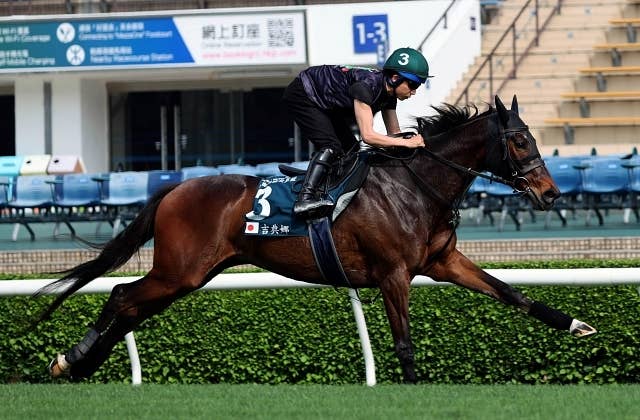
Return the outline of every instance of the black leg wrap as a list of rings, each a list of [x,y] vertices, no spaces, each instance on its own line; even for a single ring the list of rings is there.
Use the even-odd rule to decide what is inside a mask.
[[[396,347],[396,355],[398,356],[403,372],[405,382],[410,383],[417,383],[417,378],[415,373],[414,360],[414,354],[411,346],[404,344],[402,344]]]
[[[414,355],[411,347],[406,345],[402,345],[397,347],[396,351],[398,358],[402,360],[403,361],[409,361],[407,362],[413,363],[414,359]]]
[[[552,308],[550,308],[541,303],[534,301],[531,305],[528,314],[536,318],[551,327],[561,330],[569,330],[573,319],[562,312]]]
[[[70,349],[65,356],[66,361],[71,364],[73,364],[78,361],[84,358],[85,355],[90,349],[97,340],[100,335],[96,330],[92,328],[87,333],[81,342],[76,345]]]

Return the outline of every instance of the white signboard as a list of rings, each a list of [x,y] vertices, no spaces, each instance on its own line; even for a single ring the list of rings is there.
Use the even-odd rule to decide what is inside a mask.
[[[195,62],[199,65],[220,66],[286,64],[306,64],[306,44],[304,15],[301,11],[292,13],[272,13],[173,17],[174,21]]]

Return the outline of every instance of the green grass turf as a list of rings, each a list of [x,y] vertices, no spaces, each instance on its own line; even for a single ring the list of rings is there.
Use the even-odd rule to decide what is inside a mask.
[[[124,384],[92,385],[41,385],[15,384],[0,386],[0,419],[63,419],[191,419],[196,418],[219,419],[438,419],[577,419],[636,420],[640,418],[640,385],[574,386],[554,386],[498,385],[491,386],[459,385],[381,385],[371,388],[361,385],[335,386],[306,385],[302,386],[230,385],[144,385],[137,387]]]

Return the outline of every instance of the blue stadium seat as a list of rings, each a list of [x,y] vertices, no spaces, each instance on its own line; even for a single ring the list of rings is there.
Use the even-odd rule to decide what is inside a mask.
[[[467,192],[469,194],[477,194],[486,192],[489,181],[485,178],[480,177],[476,177]]]
[[[193,167],[186,167],[181,169],[182,177],[183,181],[188,179],[201,177],[208,176],[213,176],[222,174],[217,168],[208,166],[195,166]]]
[[[75,235],[75,230],[71,223],[79,221],[101,221],[106,218],[100,207],[100,201],[101,197],[99,185],[95,178],[100,176],[100,174],[74,174],[57,175],[54,184],[53,204],[56,211],[56,225],[54,229],[54,236],[57,235],[60,224],[64,223],[70,231],[73,238]]]
[[[530,203],[519,195],[515,193],[512,187],[496,182],[487,182],[485,186],[486,197],[483,201],[483,213],[488,216],[493,224],[492,212],[500,212],[500,221],[498,227],[498,231],[503,231],[506,218],[508,215],[513,221],[517,230],[520,230],[522,223],[519,216],[519,212],[524,211],[528,212],[535,223],[535,215],[531,209]]]
[[[621,165],[628,170],[629,179],[628,188],[628,196],[624,206],[625,209],[624,214],[624,222],[628,224],[631,212],[635,213],[636,222],[640,222],[640,157],[636,154]]]
[[[601,211],[603,209],[622,209],[628,192],[629,179],[628,170],[622,166],[624,162],[620,158],[602,157],[595,156],[590,159],[582,162],[579,167],[582,173],[582,183],[581,187],[584,198],[584,207],[589,213],[594,212],[598,219],[599,225],[604,225],[604,218]],[[589,223],[588,217],[586,222]]]
[[[159,190],[166,186],[171,185],[179,184],[182,180],[182,172],[176,171],[167,171],[158,170],[154,171],[150,171],[148,177],[148,193],[149,197],[156,193]]]
[[[103,186],[101,193],[101,204],[108,206],[121,206],[142,205],[148,200],[148,186],[149,172],[141,172],[127,171],[125,172],[112,172],[108,174],[106,178],[96,178]]]
[[[17,240],[20,225],[24,226],[28,231],[32,240],[35,240],[35,234],[28,223],[51,221],[55,221],[55,212],[52,211],[53,201],[52,187],[50,183],[55,180],[55,176],[51,175],[26,175],[17,177],[13,191],[13,196],[9,201],[7,205],[10,214],[5,221],[15,223],[12,239]]]
[[[0,210],[6,207],[8,203],[12,198],[13,188],[13,177],[0,175]],[[3,215],[0,211],[0,218]]]
[[[582,184],[581,171],[576,167],[585,157],[558,157],[554,156],[545,158],[545,164],[549,172],[559,188],[561,195],[555,202],[552,211],[547,212],[545,216],[545,227],[549,228],[552,214],[557,214],[561,220],[563,228],[567,226],[567,221],[566,217],[568,210],[575,216],[576,209],[580,206]]]
[[[55,180],[55,176],[51,175],[26,175],[24,176],[18,176],[16,180],[13,198],[9,203],[9,207],[17,209],[30,209],[51,206],[53,203],[52,186],[49,184]]]
[[[147,201],[149,197],[148,188],[149,172],[141,171],[142,172],[127,171],[125,172],[111,172],[105,177],[100,177],[94,178],[101,184],[101,197],[100,204],[105,206],[106,218],[113,227],[113,238],[117,235],[120,225],[126,225],[127,220],[132,220],[136,215],[139,210]]]
[[[480,223],[484,214],[483,210],[484,208],[483,200],[486,195],[486,184],[489,182],[484,178],[480,177],[476,177],[467,191],[463,200],[460,205],[461,209],[469,210],[469,218],[475,220],[476,225]]]
[[[94,178],[98,175],[84,174],[69,174],[56,177],[55,181],[54,205],[58,207],[67,208],[82,206],[91,206],[100,204],[100,190],[98,182]]]
[[[640,193],[640,156],[635,155],[626,162],[621,165],[629,170],[629,182],[628,186],[630,191]]]
[[[578,161],[573,158],[568,158],[554,157],[545,159],[545,164],[549,172],[553,178],[562,194],[568,196],[580,193],[582,184],[580,170],[575,166]]]
[[[293,167],[306,170],[308,168],[309,162],[310,161],[306,160],[304,161],[297,161],[289,163],[288,165]]]
[[[582,191],[588,194],[605,194],[620,193],[626,191],[628,183],[628,175],[627,170],[621,165],[625,162],[618,158],[613,158],[603,157],[601,158],[595,158],[584,162],[585,167],[582,170]]]
[[[281,163],[277,162],[270,162],[268,163],[263,163],[256,165],[256,175],[262,177],[281,176],[283,175],[280,171],[278,167]]]
[[[228,165],[217,165],[218,170],[223,174],[233,174],[253,176],[257,176],[257,171],[255,166],[249,165],[230,164]]]

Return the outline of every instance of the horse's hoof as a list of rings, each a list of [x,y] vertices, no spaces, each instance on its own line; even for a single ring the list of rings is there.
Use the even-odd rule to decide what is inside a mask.
[[[49,372],[52,377],[55,378],[62,376],[69,376],[70,372],[71,365],[67,362],[63,354],[58,354],[56,358],[52,360],[48,367]]]
[[[598,332],[597,330],[589,325],[581,321],[574,319],[570,327],[569,332],[576,337],[584,337],[592,335]]]

